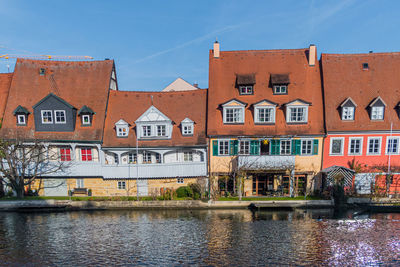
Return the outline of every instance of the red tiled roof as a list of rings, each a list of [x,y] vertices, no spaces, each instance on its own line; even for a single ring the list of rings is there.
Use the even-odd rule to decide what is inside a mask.
[[[291,50],[270,50],[228,51],[222,51],[219,58],[214,58],[212,49],[209,56],[209,85],[207,135],[212,136],[216,135],[227,136],[233,135],[254,136],[297,135],[319,135],[324,134],[323,113],[323,104],[319,65],[309,66],[308,61],[308,49],[295,49]],[[223,124],[222,109],[218,106],[232,99],[236,99],[249,104],[245,110],[245,124],[233,125]],[[308,124],[286,124],[285,109],[281,106],[296,99],[300,99],[312,103],[309,107]],[[254,125],[252,105],[265,99],[278,104],[276,112],[276,123],[272,125]],[[235,85],[237,75],[254,73],[256,82],[254,86],[254,95],[240,95]],[[271,75],[275,77],[281,73],[286,82],[290,80],[287,95],[274,95],[271,86]]]
[[[0,118],[2,118],[6,105],[12,78],[13,74],[14,73],[0,73]]]
[[[104,125],[104,121],[111,74],[114,64],[114,60],[96,61],[57,61],[18,59],[15,68],[4,116],[3,126],[0,132],[0,137],[8,139],[17,138],[45,140],[94,141],[101,141]],[[93,117],[92,127],[81,127],[80,118],[78,115],[74,132],[36,132],[34,123],[33,106],[49,94],[50,92],[61,98],[79,110],[79,109],[85,105],[91,108],[96,113]],[[27,126],[16,126],[16,119],[12,112],[20,105],[32,113],[28,117]],[[45,68],[45,75],[39,75],[39,68]]]
[[[172,134],[172,138],[167,140],[139,140],[139,147],[160,147],[185,146],[206,145],[206,137],[205,133],[206,123],[206,104],[207,90],[201,89],[197,90],[176,92],[142,92],[120,91],[114,91],[110,93],[104,136],[103,147],[136,147],[135,121],[145,112],[151,107],[152,103],[151,97],[153,97],[153,106],[155,107],[174,122]],[[117,138],[114,124],[122,119],[131,125],[128,138]],[[194,121],[194,132],[193,136],[183,136],[181,133],[180,124],[186,117]]]
[[[393,129],[400,130],[399,117],[395,108],[400,101],[400,53],[371,53],[367,54],[322,54],[321,60],[322,64],[325,100],[326,126],[328,132],[341,131],[369,131],[390,130],[390,125],[393,121]],[[386,104],[384,117],[384,121],[371,121],[367,107],[378,97],[381,97]],[[355,110],[355,121],[342,121],[339,106],[350,96],[357,106]],[[363,63],[368,63],[368,69],[363,69]]]

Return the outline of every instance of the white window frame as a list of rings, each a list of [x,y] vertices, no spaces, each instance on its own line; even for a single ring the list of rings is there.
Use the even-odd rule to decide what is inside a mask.
[[[124,181],[118,181],[117,184],[117,189],[120,190],[126,190],[126,182]]]
[[[166,137],[167,135],[167,128],[165,124],[158,124],[160,125],[156,125],[156,136],[159,137]],[[160,131],[162,133],[159,133],[159,129]]]
[[[342,120],[353,121],[355,116],[354,117],[355,113],[355,108],[353,107],[342,107],[342,118],[341,118]],[[349,113],[350,112],[352,113]]]
[[[82,125],[90,125],[91,123],[90,115],[82,115]],[[85,121],[85,117],[86,118],[88,119],[86,123]]]
[[[286,112],[287,110],[286,119],[289,124],[290,123],[307,123],[308,121],[308,106],[306,105],[294,105],[290,106],[287,106]],[[292,115],[292,109],[296,109],[294,108],[303,108],[304,110],[304,120],[294,120],[293,122],[292,118],[291,113]]]
[[[64,110],[54,110],[54,123],[57,124],[66,124],[66,111]],[[61,112],[63,115],[64,121],[57,122],[57,112]]]
[[[117,137],[127,137],[129,132],[128,126],[126,126],[118,125],[117,127],[116,125]],[[122,130],[126,129],[125,130],[125,131]],[[121,128],[121,132],[120,130]]]
[[[85,188],[84,185],[84,179],[76,179],[76,188]]]
[[[382,143],[382,137],[380,136],[375,136],[371,137],[368,137],[367,148],[367,153],[365,154],[374,156],[378,155],[381,155]],[[370,143],[370,139],[371,140],[373,139],[378,139],[379,141],[379,146],[378,153],[373,153],[369,152]]]
[[[229,156],[230,154],[230,140],[228,139],[220,139],[222,140],[218,140],[218,156]],[[220,153],[221,149],[221,143],[224,142],[224,149],[226,144],[227,144],[227,153]]]
[[[332,156],[343,156],[344,154],[344,146],[345,138],[343,137],[331,137],[330,140],[330,146],[329,155]],[[339,153],[332,153],[332,150],[333,140],[341,140],[341,152]]]
[[[239,150],[238,153],[240,155],[250,155],[251,148],[250,145],[250,140],[240,140],[238,146],[239,146],[238,149]],[[244,145],[246,146],[243,148],[247,149],[245,148],[247,147],[248,153],[243,153],[242,148],[242,142],[243,144],[246,143],[248,144],[248,146]],[[245,150],[244,152],[246,152]]]
[[[138,158],[136,152],[131,152],[127,154],[128,158],[128,164],[137,164],[138,160]],[[135,159],[136,157],[136,161]]]
[[[183,155],[184,162],[193,162],[193,152],[191,151],[185,151],[184,150]]]
[[[384,111],[385,107],[383,106],[373,106],[371,110],[371,120],[383,120],[384,118]],[[377,111],[379,110],[381,111],[381,115],[380,112],[379,111],[379,115]],[[377,117],[375,116],[380,115],[382,116],[381,117]]]
[[[255,123],[264,124],[268,124],[275,123],[275,107],[255,106],[255,114],[254,121]],[[270,114],[269,119],[271,120],[267,121],[260,121],[260,110],[263,110],[261,109],[266,109],[270,110]]]
[[[313,154],[313,139],[301,139],[301,141],[300,154],[303,155],[308,156]],[[310,153],[303,153],[303,147],[306,143],[306,146],[308,146],[309,143],[310,146]],[[306,147],[306,151],[307,151],[307,147]]]
[[[400,137],[398,136],[387,136],[386,139],[386,144],[385,151],[386,155],[399,155],[400,153],[399,154],[400,148],[399,150],[400,144]],[[397,142],[397,151],[395,152],[389,152],[388,150],[389,144],[389,140],[391,139],[395,139],[399,140]]]
[[[152,131],[153,133],[152,129],[152,125],[142,125],[141,128],[142,137],[144,138],[151,137],[153,136]],[[145,128],[150,130],[149,133],[149,134],[147,133],[149,132],[145,131]]]
[[[17,124],[22,125],[26,125],[26,115],[22,114],[18,114],[17,117]],[[22,121],[21,119],[22,117]]]
[[[244,123],[245,117],[245,112],[244,107],[236,106],[232,107],[228,106],[230,107],[223,107],[223,120],[224,124],[239,124]],[[227,114],[228,110],[233,110],[233,117],[232,116],[233,121],[227,121]],[[235,112],[234,110],[239,110],[239,117],[236,121],[235,118]]]
[[[280,142],[280,155],[291,155],[291,149],[292,143],[290,139],[281,139]],[[289,153],[286,153],[287,146],[285,147],[285,151],[281,150],[283,149],[283,145],[281,144],[284,142],[289,142]]]
[[[363,137],[349,137],[348,148],[348,155],[357,156],[358,156],[362,155],[363,151]],[[351,153],[351,144],[352,140],[360,140],[360,152],[358,153]]]
[[[41,110],[41,118],[42,124],[52,124],[54,123],[53,112],[52,110]],[[49,112],[51,120],[51,122],[45,122],[44,119],[44,114],[45,112]]]
[[[254,86],[252,85],[240,85],[239,88],[239,94],[242,95],[253,95],[254,93]],[[249,93],[248,94],[249,89],[248,91],[249,88],[251,92]]]
[[[184,184],[184,178],[177,178],[177,183],[180,184]]]
[[[182,126],[182,135],[193,135],[193,131],[194,127],[193,123],[183,123]]]
[[[273,93],[276,95],[283,95],[288,93],[288,86],[283,84],[283,85],[281,84],[279,85],[274,85],[273,88]],[[283,91],[280,89],[285,88],[285,92],[281,92]],[[277,92],[277,91],[278,87],[280,92]]]
[[[152,153],[150,152],[144,151],[142,154],[142,163],[145,164],[150,164],[154,163],[152,161]]]

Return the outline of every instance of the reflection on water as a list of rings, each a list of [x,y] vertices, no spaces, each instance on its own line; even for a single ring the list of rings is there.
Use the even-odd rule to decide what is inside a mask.
[[[337,219],[331,210],[288,211],[266,211],[253,213],[247,210],[168,210],[166,211],[117,211],[50,213],[0,213],[0,265],[15,266],[27,265],[32,266],[129,265],[214,265],[218,266],[293,265],[344,265],[353,266],[382,264],[387,265],[400,265],[400,214],[380,214],[355,216],[350,212]]]

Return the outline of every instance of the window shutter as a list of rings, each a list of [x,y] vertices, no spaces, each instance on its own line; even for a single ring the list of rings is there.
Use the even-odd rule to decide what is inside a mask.
[[[218,156],[218,140],[213,140],[212,142],[213,156]]]
[[[301,140],[297,140],[299,139],[295,140],[292,140],[292,155],[300,155],[301,151]]]
[[[238,153],[238,140],[231,140],[230,143],[230,155],[237,155]]]
[[[259,153],[259,141],[257,140],[251,140],[250,143],[250,155],[258,155]]]
[[[319,154],[318,153],[318,145],[319,141],[318,139],[314,139],[313,142],[313,150],[312,154],[315,155]]]
[[[271,142],[271,154],[274,155],[279,155],[280,153],[280,140],[278,139],[272,139]]]

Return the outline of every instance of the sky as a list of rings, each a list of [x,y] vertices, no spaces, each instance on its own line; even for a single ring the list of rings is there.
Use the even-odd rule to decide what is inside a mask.
[[[100,0],[0,0],[0,55],[8,54],[27,55],[57,55],[90,56],[97,60],[108,58],[115,60],[119,90],[160,91],[179,76],[190,83],[198,83],[200,88],[208,88],[208,57],[214,41],[218,40],[222,50],[285,49],[304,48],[316,43],[318,53],[359,53],[400,51],[400,1],[378,0],[347,0],[341,1],[285,0],[279,1],[259,0],[188,0],[184,1],[164,0],[116,0],[112,1]],[[0,59],[0,72],[8,72],[7,64],[12,68],[16,61]]]

